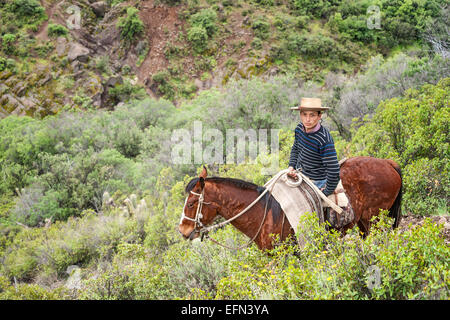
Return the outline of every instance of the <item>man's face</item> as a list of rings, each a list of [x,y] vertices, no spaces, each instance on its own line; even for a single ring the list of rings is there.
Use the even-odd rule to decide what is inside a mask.
[[[304,126],[306,130],[310,130],[314,128],[320,120],[321,118],[321,113],[320,115],[318,111],[306,111],[302,110],[301,112],[300,110],[300,115],[301,121]]]

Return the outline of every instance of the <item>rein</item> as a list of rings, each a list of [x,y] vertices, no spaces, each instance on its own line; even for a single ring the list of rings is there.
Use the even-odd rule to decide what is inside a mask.
[[[239,250],[248,247],[256,238],[259,234],[261,230],[265,220],[267,216],[267,206],[269,198],[267,198],[265,206],[264,216],[258,229],[254,237],[248,241],[245,245],[235,248],[222,244],[209,236],[209,232],[213,230],[224,226],[238,218],[250,210],[269,190],[267,188],[251,203],[244,209],[240,212],[234,216],[227,220],[214,225],[208,227],[203,225],[201,221],[203,215],[201,211],[204,204],[210,204],[210,202],[204,202],[204,187],[200,194],[192,191],[189,191],[193,194],[199,196],[198,204],[196,212],[195,218],[187,217],[184,213],[184,208],[180,222],[184,219],[194,222],[194,228],[193,232],[200,233],[202,241],[205,236],[209,239],[215,243],[229,249],[234,250]],[[201,230],[197,230],[197,226],[201,226]],[[271,187],[271,192],[275,184],[274,182]],[[281,176],[280,176],[274,181],[276,182]],[[186,197],[185,206],[188,199]],[[300,181],[300,175],[299,178]]]

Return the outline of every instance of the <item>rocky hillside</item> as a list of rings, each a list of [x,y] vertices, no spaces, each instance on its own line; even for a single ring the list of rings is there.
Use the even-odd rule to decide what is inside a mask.
[[[444,1],[436,0],[425,3],[414,1],[410,4],[402,4],[397,1],[380,1],[380,16],[373,16],[366,3],[347,1],[321,2],[293,0],[242,1],[238,0],[217,1],[209,0],[154,0],[138,1],[104,0],[0,0],[0,118],[10,114],[25,114],[40,117],[66,109],[111,108],[130,99],[162,96],[174,102],[191,98],[200,90],[221,86],[234,78],[267,77],[280,73],[291,73],[302,80],[322,81],[328,72],[354,74],[369,57],[378,53],[386,55],[399,46],[422,42],[423,35],[429,28],[429,19],[439,17]],[[380,27],[368,28],[367,20],[379,18],[383,23]]]

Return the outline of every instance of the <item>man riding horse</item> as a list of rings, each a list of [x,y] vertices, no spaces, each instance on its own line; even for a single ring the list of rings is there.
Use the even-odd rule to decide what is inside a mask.
[[[326,215],[331,225],[343,233],[357,225],[364,236],[368,234],[373,217],[379,215],[380,209],[389,210],[389,216],[394,218],[393,227],[397,227],[401,218],[402,180],[401,170],[398,164],[391,160],[360,156],[347,159],[339,165],[333,140],[328,130],[320,124],[322,112],[329,109],[321,106],[320,98],[302,98],[300,106],[291,109],[300,110],[300,122],[295,130],[295,140],[290,153],[289,169],[281,171],[263,187],[239,179],[216,177],[207,177],[206,166],[199,176],[192,179],[187,185],[185,190],[187,194],[178,229],[185,239],[193,240],[229,223],[242,232],[261,249],[271,249],[273,245],[273,235],[279,235],[281,242],[296,231],[289,220],[287,211],[292,211],[290,206],[284,206],[275,196],[274,187],[276,180],[270,188],[270,182],[286,173],[298,181],[290,185],[295,187],[299,183],[306,183],[308,190],[313,185],[311,181],[322,191],[321,198],[328,200],[327,196],[338,193],[346,193],[347,205],[332,206]],[[211,225],[217,216],[222,216],[225,221]],[[335,209],[344,213],[337,216]],[[303,175],[297,174],[296,170],[301,170]],[[311,199],[313,192],[309,194]]]
[[[315,98],[302,98],[299,106],[290,109],[300,111],[300,122],[295,129],[295,139],[291,150],[289,164],[289,176],[295,179],[296,175],[295,170],[300,169],[304,175],[311,179],[318,188],[327,196],[333,193],[339,181],[340,167],[337,159],[337,155],[333,139],[328,129],[321,125],[322,113],[330,108],[321,106],[321,99]]]

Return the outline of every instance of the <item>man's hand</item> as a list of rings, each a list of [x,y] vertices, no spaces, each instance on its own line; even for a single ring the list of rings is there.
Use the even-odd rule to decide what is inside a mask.
[[[289,167],[288,170],[289,170],[287,174],[287,175],[295,180],[299,180],[298,179],[295,169],[293,167]]]

